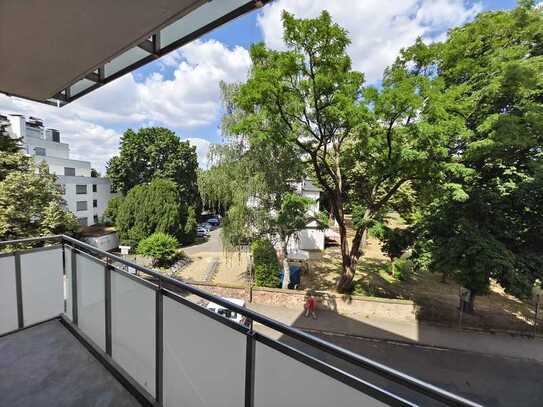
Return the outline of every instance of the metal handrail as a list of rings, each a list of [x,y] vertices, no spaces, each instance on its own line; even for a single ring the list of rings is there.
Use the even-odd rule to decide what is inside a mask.
[[[183,282],[147,268],[76,239],[66,235],[53,235],[44,237],[22,239],[7,241],[0,241],[0,246],[51,240],[59,240],[63,243],[67,242],[103,256],[137,270],[159,280],[159,282],[167,283],[209,301],[235,311],[250,319],[281,333],[326,352],[349,363],[368,370],[410,389],[451,406],[476,407],[482,407],[480,405],[436,386],[403,373],[397,370],[343,348],[300,330],[269,318],[257,312],[230,302],[222,298]]]

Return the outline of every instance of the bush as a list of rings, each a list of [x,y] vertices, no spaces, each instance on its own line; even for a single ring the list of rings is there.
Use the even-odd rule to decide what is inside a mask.
[[[118,196],[111,198],[106,209],[104,213],[104,218],[105,218],[114,224],[115,224],[121,206],[124,200],[125,199],[121,196]],[[106,222],[103,223],[107,223],[107,220]]]
[[[413,268],[413,263],[411,260],[407,260],[398,258],[391,262],[388,268],[389,273],[395,278],[401,281],[406,281],[410,278]]]
[[[156,232],[161,232],[174,236],[177,240],[185,243],[190,241],[190,235],[185,232],[188,215],[188,211],[177,184],[171,180],[161,179],[155,179],[151,183],[137,186],[130,190],[119,209],[116,219],[116,227],[122,242],[135,247],[142,239]]]
[[[270,240],[266,239],[260,239],[253,242],[251,246],[252,253],[254,264],[254,270],[255,284],[258,286],[275,288],[280,286],[279,271],[280,267],[276,252]]]
[[[170,265],[175,260],[177,256],[176,250],[178,246],[178,242],[176,238],[165,233],[157,232],[140,241],[137,248],[137,253],[141,255],[151,257],[153,261],[154,266],[162,267]]]

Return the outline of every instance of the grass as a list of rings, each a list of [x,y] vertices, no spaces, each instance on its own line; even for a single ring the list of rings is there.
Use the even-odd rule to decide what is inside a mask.
[[[354,289],[351,295],[361,295],[375,297],[412,300],[416,304],[419,318],[454,325],[458,320],[458,295],[460,287],[453,281],[443,282],[441,273],[426,273],[414,271],[407,281],[400,281],[386,271],[391,260],[382,252],[380,243],[377,239],[370,236],[363,249],[364,254],[360,259],[354,282]],[[533,331],[534,305],[509,295],[496,282],[492,282],[489,295],[476,297],[475,315],[464,315],[462,325],[480,328],[487,328],[523,331]],[[320,260],[311,261],[311,272],[302,276],[302,287],[333,291],[341,272],[341,259],[340,250],[338,246],[327,248]],[[397,226],[402,226],[402,219],[392,215],[390,223]],[[348,237],[352,238],[354,231],[349,229]],[[537,324],[543,327],[543,321]]]

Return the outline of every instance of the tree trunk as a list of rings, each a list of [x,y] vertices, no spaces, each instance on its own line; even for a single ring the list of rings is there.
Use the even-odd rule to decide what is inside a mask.
[[[290,270],[288,262],[288,241],[283,241],[282,244],[282,250],[283,258],[282,262],[283,272],[282,289],[288,289],[288,286],[290,282]]]
[[[348,242],[346,245],[346,252],[343,252],[343,244],[342,247],[343,273],[337,284],[337,290],[340,292],[347,293],[353,290],[353,282],[356,272],[358,261],[362,253],[361,250],[365,242],[367,234],[367,228],[364,227],[357,230],[350,249],[348,249]],[[346,239],[346,231],[345,233],[345,241]]]

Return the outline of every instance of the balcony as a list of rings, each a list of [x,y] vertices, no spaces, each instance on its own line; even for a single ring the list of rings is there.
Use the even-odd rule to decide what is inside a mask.
[[[187,284],[144,268],[67,236],[54,236],[0,243],[5,252],[0,257],[0,405],[19,406],[59,405],[225,407],[250,406],[404,406],[423,405],[478,406],[469,401],[308,334],[231,303]],[[204,305],[211,301],[245,316],[250,323],[241,325],[207,310]],[[326,360],[312,356],[307,348],[328,354]],[[263,333],[271,330],[280,333],[278,340]],[[126,265],[136,271],[137,275],[122,270]],[[41,247],[22,249],[20,245]]]

